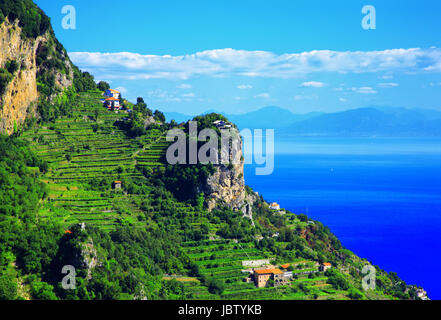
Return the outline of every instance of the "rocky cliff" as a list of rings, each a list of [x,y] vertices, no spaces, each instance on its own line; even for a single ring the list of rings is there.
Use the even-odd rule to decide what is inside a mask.
[[[44,82],[52,79],[53,88],[48,93],[46,98],[51,99],[60,92],[72,85],[73,73],[72,66],[65,51],[54,37],[52,29],[48,30],[35,38],[24,36],[18,19],[11,23],[7,17],[0,25],[0,69],[9,76],[8,80],[0,83],[0,124],[0,132],[12,133],[15,127],[21,125],[29,114],[35,114],[35,106],[41,94],[40,89],[45,86]],[[16,67],[8,72],[5,68],[5,64],[13,62]]]
[[[237,128],[231,129],[233,139],[230,142],[229,152],[225,148],[220,152],[219,159],[220,164],[222,159],[229,159],[229,163],[223,164],[215,165],[216,172],[208,178],[206,183],[202,186],[201,190],[205,195],[206,201],[209,211],[217,207],[224,206],[228,207],[236,211],[241,211],[252,219],[251,207],[255,200],[253,195],[247,193],[245,189],[244,172],[244,159],[242,151],[242,141]]]

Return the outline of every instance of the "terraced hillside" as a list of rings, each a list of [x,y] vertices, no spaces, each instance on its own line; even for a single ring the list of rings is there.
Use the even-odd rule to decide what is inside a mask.
[[[58,119],[55,123],[28,131],[23,134],[23,138],[31,142],[31,147],[36,153],[49,164],[49,172],[42,178],[49,188],[49,196],[39,214],[41,219],[62,219],[67,226],[80,222],[97,225],[104,229],[109,230],[113,229],[116,224],[125,221],[136,223],[135,209],[129,214],[119,210],[125,206],[130,206],[130,196],[112,189],[113,181],[120,181],[124,184],[126,178],[141,180],[145,179],[139,168],[146,167],[154,170],[163,165],[160,160],[168,144],[159,130],[153,129],[149,130],[147,135],[137,139],[128,138],[123,132],[115,127],[114,123],[127,117],[127,111],[111,112],[101,106],[102,93],[97,91],[78,95],[77,104],[73,106],[69,117]],[[102,190],[98,191],[88,189],[89,184],[102,186]]]
[[[180,165],[167,165],[162,161],[168,145],[164,136],[167,129],[178,126],[175,122],[167,122],[162,112],[149,109],[140,96],[135,105],[122,100],[132,111],[110,111],[102,106],[103,91],[111,87],[103,81],[97,84],[92,75],[69,64],[65,69],[60,62],[68,61],[66,53],[49,28],[50,20],[31,0],[0,0],[0,17],[15,20],[32,37],[46,32],[52,45],[45,50],[39,50],[35,60],[44,68],[37,75],[38,99],[35,108],[29,108],[25,121],[12,125],[11,136],[0,136],[0,299],[74,300],[213,299],[417,299],[423,289],[407,285],[394,273],[388,273],[375,266],[375,289],[363,290],[363,267],[373,265],[344,248],[328,228],[304,215],[272,210],[264,198],[243,184],[242,168],[228,169],[225,178],[210,182],[211,195],[205,192],[209,176],[223,169],[212,164]],[[235,199],[218,190],[234,189],[248,201],[247,216],[225,203]],[[229,121],[223,115],[213,113],[195,117],[199,129],[208,128],[219,130],[215,124],[219,120]],[[77,287],[66,289],[62,284],[64,266],[75,266]],[[6,80],[25,71],[22,63],[20,72],[16,61],[8,61]],[[63,74],[72,68],[72,79],[61,88],[55,84],[57,74]],[[260,274],[271,277],[257,289],[252,281],[251,273]],[[253,269],[249,266],[264,260],[266,271]],[[214,205],[212,195],[217,192],[222,195]],[[318,264],[329,267],[325,273],[318,271]],[[14,95],[23,90],[11,87],[9,91]],[[5,39],[3,46],[9,45]]]
[[[155,261],[163,272],[133,266],[129,273],[137,274],[136,278],[143,277],[146,269],[161,281],[163,290],[172,292],[148,293],[153,297],[201,299],[361,299],[388,299],[400,296],[405,288],[395,275],[389,275],[378,269],[381,285],[379,290],[361,293],[361,267],[369,263],[343,248],[336,237],[320,223],[287,211],[281,214],[271,209],[261,196],[253,206],[254,225],[240,213],[224,207],[209,212],[199,200],[178,201],[162,179],[170,168],[162,161],[168,145],[165,139],[165,130],[159,126],[152,126],[137,138],[129,137],[119,124],[128,122],[131,114],[127,111],[109,111],[102,106],[102,92],[97,90],[78,94],[67,116],[60,117],[56,120],[24,131],[19,139],[28,141],[33,152],[48,165],[40,179],[47,188],[36,215],[38,225],[61,225],[66,231],[72,227],[76,235],[79,222],[95,228],[89,234],[105,254],[96,258],[108,267],[92,272],[109,272],[107,277],[118,284],[118,274],[127,274],[127,265],[118,260],[125,259],[125,251],[134,250],[136,256],[155,239],[145,242],[148,237],[159,237],[157,247],[148,248],[149,255],[146,261]],[[288,283],[278,286],[271,284],[259,289],[254,283],[253,274],[257,270],[243,262],[270,260],[262,268],[273,268],[293,273]],[[333,272],[319,272],[319,262],[332,261]],[[177,173],[191,179],[198,172],[179,167]],[[111,258],[113,254],[107,248],[117,244],[126,247],[118,251],[118,258]],[[141,287],[136,294],[131,292],[131,299],[146,294]],[[145,280],[142,285],[150,285],[153,291],[157,283]],[[109,271],[116,260],[121,271]],[[110,235],[115,244],[106,243],[104,234]],[[132,243],[130,239],[139,233],[144,234]],[[144,247],[137,246],[144,241]]]
[[[69,115],[50,124],[24,132],[21,138],[30,142],[32,150],[49,164],[47,173],[41,178],[48,188],[48,195],[37,215],[41,221],[57,219],[67,228],[75,224],[82,223],[98,226],[101,230],[112,231],[119,225],[145,225],[153,222],[142,218],[145,212],[138,205],[144,196],[126,192],[125,181],[129,179],[148,184],[142,171],[153,172],[164,166],[162,158],[168,145],[163,134],[159,129],[149,129],[146,134],[136,139],[129,138],[114,123],[127,120],[128,111],[110,112],[101,105],[102,93],[97,90],[78,95]],[[205,226],[209,239],[197,241],[187,241],[181,244],[184,252],[199,269],[199,277],[218,280],[225,284],[222,294],[210,292],[206,283],[201,283],[200,279],[183,275],[166,275],[164,280],[178,280],[192,299],[257,299],[308,298],[302,290],[309,290],[313,295],[336,299],[339,293],[331,291],[323,275],[309,279],[305,272],[317,270],[316,262],[302,259],[293,259],[290,263],[296,267],[297,279],[288,287],[256,288],[255,284],[249,280],[253,269],[244,267],[241,262],[262,259],[278,260],[272,251],[256,248],[255,242],[223,239],[217,235],[223,224],[211,221],[204,210],[195,210],[194,206],[176,200],[175,209],[179,215],[186,217],[192,230],[202,233]],[[294,218],[289,227],[305,227],[305,223]],[[122,187],[120,191],[113,189],[115,181],[121,181]]]
[[[277,263],[278,257],[271,252],[257,249],[253,242],[247,242],[223,239],[222,240],[189,241],[182,244],[185,252],[198,266],[202,277],[209,279],[216,279],[225,283],[224,291],[218,295],[210,293],[208,287],[204,286],[195,278],[176,276],[169,276],[165,278],[181,281],[193,298],[207,300],[212,299],[243,300],[300,299],[316,299],[320,300],[337,299],[347,299],[346,291],[334,289],[328,282],[328,277],[322,272],[318,272],[318,262],[299,258],[283,263],[292,266],[294,278],[287,286],[260,288],[256,287],[252,278],[253,268],[243,266],[243,261],[254,261],[267,259],[274,262],[275,267],[281,267],[281,263]]]

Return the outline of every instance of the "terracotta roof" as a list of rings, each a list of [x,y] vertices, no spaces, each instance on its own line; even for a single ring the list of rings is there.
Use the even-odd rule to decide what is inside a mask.
[[[106,101],[115,101],[119,100],[119,99],[112,97],[111,98],[107,98]]]
[[[291,265],[289,264],[285,264],[280,266],[283,268],[286,269]]]
[[[121,93],[118,91],[113,89],[109,89],[110,92],[115,93]]]
[[[255,270],[254,272],[258,274],[283,274],[283,272],[279,269],[264,269],[262,270]]]
[[[66,229],[65,234],[72,234],[72,231],[68,230],[67,231]]]
[[[114,181],[115,184],[121,184],[121,181]]]
[[[323,263],[323,266],[332,266],[331,263],[325,262],[327,263]]]

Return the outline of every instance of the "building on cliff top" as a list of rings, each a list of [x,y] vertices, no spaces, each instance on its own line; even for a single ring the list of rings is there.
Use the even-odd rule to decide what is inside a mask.
[[[279,211],[280,209],[280,205],[278,203],[274,202],[270,204],[270,209]]]

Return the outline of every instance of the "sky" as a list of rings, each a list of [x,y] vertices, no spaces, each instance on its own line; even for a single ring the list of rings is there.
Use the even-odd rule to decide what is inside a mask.
[[[402,0],[375,1],[343,0],[328,1],[316,0],[279,1],[219,0],[158,1],[146,0],[107,1],[63,0],[35,0],[51,19],[56,35],[66,48],[73,62],[83,70],[91,72],[97,81],[106,80],[132,102],[141,95],[151,108],[194,115],[209,110],[216,110],[231,114],[251,112],[266,106],[278,106],[296,113],[341,111],[365,106],[399,106],[403,107],[441,109],[441,0],[406,1]],[[375,8],[375,29],[364,29],[362,20],[373,26],[361,9],[367,4]],[[63,22],[71,11],[61,12],[66,4],[75,8],[75,29],[65,29]]]

